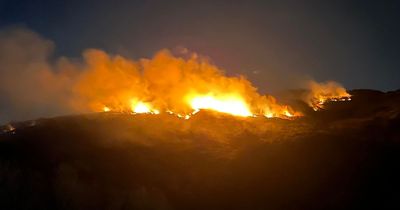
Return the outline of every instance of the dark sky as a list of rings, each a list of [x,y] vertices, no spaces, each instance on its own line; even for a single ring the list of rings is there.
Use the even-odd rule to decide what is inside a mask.
[[[100,48],[112,53],[118,53],[133,58],[148,57],[161,48],[174,48],[182,46],[210,57],[214,63],[226,69],[229,75],[244,74],[262,90],[276,90],[283,87],[292,87],[303,78],[312,77],[318,81],[335,80],[342,83],[346,88],[371,88],[385,90],[400,89],[400,1],[352,1],[348,0],[338,1],[302,1],[298,0],[288,1],[226,1],[220,0],[204,1],[105,1],[67,0],[63,1],[45,0],[0,0],[0,29],[16,25],[21,25],[35,31],[56,43],[56,56],[65,55],[78,58],[84,48]]]

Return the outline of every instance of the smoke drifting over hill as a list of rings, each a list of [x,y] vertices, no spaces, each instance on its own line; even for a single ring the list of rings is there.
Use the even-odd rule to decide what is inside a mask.
[[[272,96],[259,94],[254,86],[244,77],[228,77],[219,68],[200,56],[192,53],[176,56],[167,50],[160,50],[153,58],[134,60],[92,49],[84,51],[82,61],[64,57],[52,59],[53,43],[28,30],[15,29],[0,32],[0,120],[16,120],[72,113],[76,115],[9,123],[0,127],[0,206],[6,209],[352,209],[372,207],[378,209],[398,207],[400,145],[399,140],[400,108],[400,95],[398,91],[385,93],[367,90],[347,91],[336,82],[319,83],[310,82],[307,90],[295,90],[287,101],[288,105],[281,104]]]
[[[209,109],[241,116],[290,117],[303,115],[291,107],[280,103],[272,96],[259,94],[256,88],[244,76],[230,77],[225,75],[223,70],[214,65],[207,59],[199,55],[183,50],[177,57],[167,50],[161,50],[155,54],[153,58],[134,60],[117,55],[110,55],[103,51],[95,49],[88,49],[83,52],[83,59],[76,60],[65,57],[53,59],[52,54],[54,43],[41,37],[37,34],[26,29],[15,28],[0,32],[0,92],[3,97],[0,102],[0,121],[30,119],[39,117],[78,113],[109,111],[120,112],[149,112],[153,113],[168,112],[187,118],[202,109]],[[305,98],[308,104],[313,105],[312,100],[319,100],[319,96],[329,97],[347,94],[346,90],[337,84],[321,91],[317,87],[325,87],[314,82],[310,90],[309,97]]]
[[[14,29],[0,32],[0,93],[2,97],[0,101],[0,121],[28,119],[33,117],[46,116],[50,116],[64,113],[68,113],[69,108],[67,99],[71,94],[67,89],[71,82],[69,78],[55,72],[49,60],[52,51],[54,46],[52,42],[43,39],[33,32],[22,29]]]

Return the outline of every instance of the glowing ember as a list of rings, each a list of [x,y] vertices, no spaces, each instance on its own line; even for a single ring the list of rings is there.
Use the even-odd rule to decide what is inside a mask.
[[[235,96],[222,97],[218,98],[210,95],[205,95],[207,96],[197,96],[190,100],[190,102],[189,102],[191,106],[194,110],[206,109],[213,110],[219,112],[231,114],[237,116],[242,116],[244,117],[253,115],[250,111],[247,105],[243,99],[239,97]]]
[[[108,107],[106,106],[104,106],[103,110],[104,112],[108,112],[112,110]]]
[[[188,114],[185,115],[177,114],[176,116],[183,119],[187,120],[192,116]]]
[[[317,111],[324,108],[324,104],[330,101],[336,102],[343,101],[351,101],[350,94],[349,96],[345,96],[329,97],[321,97],[317,99],[314,100],[312,104],[312,109],[313,107],[314,111]]]

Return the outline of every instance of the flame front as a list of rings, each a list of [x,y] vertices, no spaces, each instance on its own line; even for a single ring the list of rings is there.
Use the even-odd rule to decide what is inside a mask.
[[[104,112],[108,112],[112,110],[108,107],[106,105],[105,107],[104,105],[103,110]]]
[[[84,55],[86,63],[82,72],[79,76],[74,87],[76,97],[74,104],[80,109],[88,109],[93,111],[114,112],[158,114],[165,112],[171,113],[180,118],[188,119],[201,110],[210,110],[242,117],[258,116],[290,118],[301,115],[288,106],[278,104],[274,97],[267,95],[260,95],[255,87],[244,76],[230,77],[224,75],[222,70],[212,64],[207,60],[195,54],[186,55],[187,59],[173,56],[167,49],[159,52],[151,59],[142,59],[138,61],[129,60],[120,56],[111,57],[102,51],[96,50],[89,50]]]
[[[131,104],[131,108],[132,112],[138,114],[142,113],[155,114],[159,114],[159,111],[157,109],[153,109],[151,105],[150,104],[139,101],[139,102],[132,101]]]
[[[192,108],[192,109],[197,110],[206,109],[213,110],[218,112],[232,114],[232,115],[245,117],[253,115],[249,109],[248,105],[246,103],[241,97],[235,96],[215,97],[211,95],[206,95],[204,96],[196,96],[192,98],[189,102]]]
[[[330,81],[323,83],[319,83],[312,81],[310,82],[309,83],[309,89],[310,91],[305,100],[308,104],[311,107],[316,111],[317,111],[324,108],[324,104],[330,101],[349,101],[351,100],[351,96],[346,90],[343,86],[338,83],[331,81]]]

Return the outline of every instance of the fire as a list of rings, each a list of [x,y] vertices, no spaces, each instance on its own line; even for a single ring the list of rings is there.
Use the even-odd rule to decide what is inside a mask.
[[[273,118],[274,116],[274,114],[272,113],[266,113],[264,116],[268,118]]]
[[[167,50],[163,50],[155,54],[154,58],[135,61],[119,56],[110,56],[101,50],[88,50],[84,55],[84,64],[75,67],[84,67],[75,80],[74,89],[75,99],[73,103],[79,110],[86,109],[94,111],[113,112],[157,114],[166,112],[187,120],[201,110],[209,110],[241,117],[262,116],[269,117],[289,118],[300,116],[300,113],[295,112],[288,106],[279,104],[274,97],[267,95],[262,95],[258,93],[256,88],[244,76],[232,77],[226,76],[221,69],[212,64],[206,59],[201,57],[194,53],[180,57],[176,57]]]
[[[215,96],[209,95],[205,95],[203,96],[196,96],[190,100],[190,104],[193,109],[196,110],[206,109],[213,110],[218,112],[232,114],[232,115],[245,117],[253,115],[249,109],[248,105],[247,105],[243,99],[237,96],[213,97]]]
[[[84,51],[81,59],[70,59],[66,57],[61,57],[48,64],[48,51],[52,47],[46,45],[51,42],[39,39],[36,35],[28,39],[46,43],[39,53],[44,53],[38,63],[31,64],[36,58],[29,58],[36,53],[29,53],[27,62],[12,64],[9,69],[19,69],[24,76],[23,78],[13,72],[5,72],[6,82],[0,83],[0,88],[6,99],[12,100],[12,104],[17,103],[23,105],[14,107],[22,108],[24,113],[42,113],[47,108],[50,112],[71,113],[104,112],[116,112],[136,114],[140,113],[151,114],[169,113],[183,119],[189,119],[198,112],[205,109],[241,117],[294,118],[303,115],[289,106],[279,103],[273,96],[259,93],[257,88],[244,76],[227,76],[224,70],[213,64],[209,59],[187,50],[181,50],[178,56],[165,49],[157,51],[152,58],[132,59],[115,54],[109,54],[99,49],[88,49]],[[341,85],[334,82],[321,83],[311,82],[309,86],[309,94],[303,100],[316,110],[321,109],[327,101],[345,101],[350,100],[350,95]],[[15,52],[23,52],[24,46],[19,46],[20,41],[14,40],[17,47]],[[35,91],[26,91],[30,88],[23,88],[17,85],[26,83],[30,87],[34,87]],[[31,110],[36,107],[40,112]]]
[[[286,106],[288,107],[277,107],[280,108],[273,111],[269,111],[269,110],[263,112],[262,115],[266,117],[267,118],[288,118],[299,117],[303,116],[302,113],[293,111],[290,107]]]
[[[291,113],[287,110],[285,110],[284,113],[285,116],[289,117],[293,117],[293,114]]]
[[[104,112],[108,112],[112,110],[108,107],[106,105],[105,107],[104,105],[103,110]]]
[[[142,113],[159,114],[160,112],[158,110],[154,109],[152,109],[150,105],[146,103],[142,102],[136,102],[138,103],[132,102],[132,106],[131,106],[133,114],[134,113]]]
[[[312,81],[310,82],[309,83],[309,87],[310,91],[305,100],[308,104],[311,107],[316,111],[324,108],[324,104],[330,101],[349,101],[351,100],[351,96],[343,86],[338,83],[331,81],[329,81],[325,83],[319,83]]]
[[[137,103],[132,105],[132,109],[133,113],[150,113],[151,111],[148,105],[144,103],[140,102]]]

